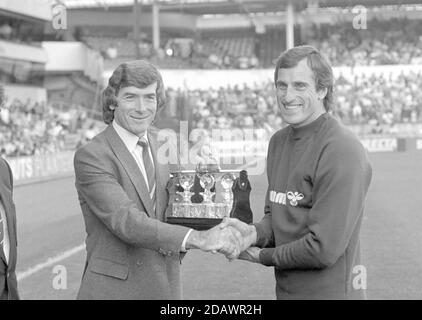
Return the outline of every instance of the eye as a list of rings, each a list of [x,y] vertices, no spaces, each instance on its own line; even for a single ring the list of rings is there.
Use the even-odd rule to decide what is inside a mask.
[[[277,84],[276,89],[281,91],[282,90],[286,90],[287,86],[284,84]]]
[[[306,85],[303,83],[299,83],[294,86],[298,89],[302,89],[306,88]]]
[[[130,101],[134,99],[134,95],[125,95],[124,99]]]

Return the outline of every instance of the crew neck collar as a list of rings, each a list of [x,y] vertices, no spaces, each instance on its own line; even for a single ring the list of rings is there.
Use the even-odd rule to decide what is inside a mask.
[[[328,113],[323,113],[325,114],[320,115],[317,119],[310,123],[306,125],[299,127],[293,128],[295,127],[290,126],[293,139],[297,140],[303,137],[311,135],[318,129],[320,125],[329,115]]]

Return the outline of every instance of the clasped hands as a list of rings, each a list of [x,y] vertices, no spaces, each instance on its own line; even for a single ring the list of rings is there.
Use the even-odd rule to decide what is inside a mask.
[[[224,218],[224,220],[218,225],[206,231],[194,231],[188,239],[188,248],[197,248],[207,252],[220,253],[224,254],[228,260],[232,261],[237,258],[254,262],[259,262],[259,248],[250,246],[256,243],[257,239],[256,229],[254,225],[249,225],[235,218]]]

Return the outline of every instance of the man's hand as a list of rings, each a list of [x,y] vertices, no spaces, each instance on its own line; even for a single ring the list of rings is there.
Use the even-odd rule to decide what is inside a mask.
[[[260,263],[259,256],[260,251],[261,249],[257,247],[250,247],[244,251],[241,252],[238,258],[242,260],[244,260],[256,263]]]
[[[200,249],[207,252],[211,252],[215,253],[218,252],[222,253],[230,260],[236,259],[239,255],[243,246],[243,238],[241,234],[238,230],[232,228],[228,228],[222,229],[218,226],[206,231],[192,231],[188,238],[186,242],[186,249]]]
[[[237,230],[240,234],[242,238],[240,250],[242,252],[248,248],[252,245],[256,243],[257,239],[257,234],[255,226],[247,224],[235,218],[224,218],[222,222],[218,226],[220,229],[224,230],[228,228],[233,230]]]

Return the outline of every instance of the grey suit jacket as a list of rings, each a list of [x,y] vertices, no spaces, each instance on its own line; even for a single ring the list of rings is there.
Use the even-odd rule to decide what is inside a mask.
[[[87,236],[86,241],[87,259],[77,299],[181,299],[180,267],[181,261],[180,249],[183,240],[189,229],[181,226],[164,223],[164,213],[169,199],[165,188],[169,177],[168,167],[159,163],[156,158],[157,143],[155,135],[149,134],[148,138],[150,142],[156,170],[156,211],[154,212],[145,182],[136,162],[112,126],[110,124],[103,132],[99,134],[89,143],[76,152],[74,160],[76,179],[75,183],[85,223]]]
[[[16,219],[15,206],[13,202],[13,180],[12,173],[8,164],[4,159],[0,158],[0,198],[4,208],[7,221],[10,245],[9,257],[9,261],[7,264],[3,250],[0,250],[0,300],[4,299],[11,300],[19,300],[17,282],[15,272],[17,257],[17,242]]]

